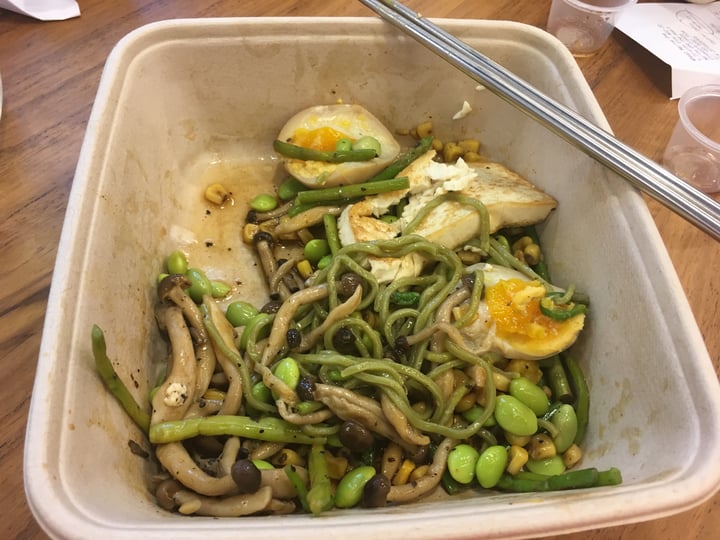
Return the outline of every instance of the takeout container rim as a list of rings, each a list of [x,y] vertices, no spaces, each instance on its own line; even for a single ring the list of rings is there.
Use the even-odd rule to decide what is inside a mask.
[[[165,538],[169,529],[179,538],[196,537],[197,529],[192,525],[199,523],[211,529],[233,531],[232,521],[193,518],[190,522],[174,522],[161,528],[143,523],[121,527],[85,514],[60,490],[49,466],[53,459],[44,445],[44,438],[50,431],[53,419],[43,399],[54,392],[65,402],[64,388],[53,388],[53,380],[61,380],[65,366],[53,356],[59,337],[55,332],[62,319],[62,305],[75,291],[67,285],[72,283],[71,268],[60,265],[53,276],[27,430],[24,471],[26,492],[31,509],[42,526],[51,535],[124,537],[141,531],[145,538]],[[75,239],[79,233],[83,207],[92,203],[92,185],[99,180],[90,176],[93,163],[106,159],[105,149],[98,146],[111,128],[103,123],[104,114],[116,106],[117,94],[116,84],[122,79],[130,55],[159,37],[173,37],[176,30],[196,31],[199,37],[220,30],[224,33],[212,37],[236,36],[238,22],[256,25],[343,24],[384,25],[379,19],[360,17],[262,17],[258,18],[178,19],[150,23],[131,32],[121,39],[111,52],[104,67],[79,157],[57,254],[69,259],[86,248]],[[562,532],[571,532],[599,525],[609,526],[669,515],[697,505],[710,497],[720,487],[720,468],[715,465],[691,476],[672,480],[673,496],[669,496],[665,480],[640,486],[625,486],[597,495],[603,503],[592,518],[579,521],[568,513]],[[704,411],[720,425],[720,400],[718,396],[717,379],[702,339],[669,258],[665,252],[660,259],[661,270],[681,310],[678,315],[688,340],[706,355],[697,365],[696,381],[711,399],[703,405]],[[437,19],[441,25],[475,31],[486,27],[522,30],[525,34],[546,42],[554,56],[570,63],[579,71],[572,56],[555,38],[538,28],[510,21],[465,21],[457,19]],[[431,538],[434,532],[427,527],[419,531],[412,519],[412,510],[405,509],[397,515],[377,515],[377,523],[363,522],[380,534],[389,521],[394,522],[393,537],[411,534],[418,538]],[[633,217],[643,224],[642,239],[662,246],[658,231],[636,190],[627,185],[622,192],[623,202],[639,210]],[[447,521],[471,514],[471,509],[450,507],[445,515],[434,515],[435,519]],[[706,434],[705,448],[720,458],[720,436],[715,432]],[[596,101],[589,98],[592,119],[602,127],[610,128]],[[642,513],[628,514],[631,499],[652,501]],[[508,537],[517,538],[538,533],[537,528],[529,529],[529,519]],[[311,524],[294,531],[297,538],[314,538],[319,532]],[[264,523],[251,519],[243,524],[251,531],[262,532]],[[346,521],[341,517],[332,525],[343,526],[368,516],[360,514]],[[526,510],[541,519],[544,504]],[[560,530],[547,523],[545,535]],[[563,501],[570,508],[574,507],[573,501]],[[704,465],[712,464],[705,456]]]

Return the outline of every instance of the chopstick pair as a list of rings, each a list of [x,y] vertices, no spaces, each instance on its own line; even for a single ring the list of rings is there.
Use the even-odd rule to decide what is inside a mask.
[[[720,241],[720,204],[708,196],[618,140],[611,134],[541,92],[503,67],[397,1],[391,0],[359,0],[382,18],[394,25],[470,77],[492,91],[500,97],[537,120],[551,130],[627,180],[634,186],[681,216],[714,238]]]

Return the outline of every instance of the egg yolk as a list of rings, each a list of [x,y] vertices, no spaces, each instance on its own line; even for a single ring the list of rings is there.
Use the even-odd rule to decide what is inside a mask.
[[[295,145],[320,151],[334,151],[337,143],[339,139],[350,139],[349,136],[341,132],[330,127],[326,126],[310,130],[303,128],[298,129],[293,133],[292,142]]]
[[[541,313],[539,303],[546,292],[544,286],[538,281],[529,282],[518,279],[510,279],[501,281],[485,289],[485,299],[490,315],[495,322],[497,332],[519,334],[531,339],[541,339],[556,335],[562,324]]]

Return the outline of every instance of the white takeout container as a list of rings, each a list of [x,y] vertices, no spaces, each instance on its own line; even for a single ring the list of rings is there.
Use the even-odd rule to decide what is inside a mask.
[[[720,484],[720,412],[717,378],[673,268],[644,202],[626,182],[389,26],[376,19],[252,19],[177,20],[148,25],[129,34],[116,47],[107,61],[81,152],[58,253],[29,418],[24,476],[29,502],[40,524],[53,537],[92,538],[275,538],[489,538],[539,536],[650,519],[684,510],[710,497]],[[153,318],[154,281],[166,254],[194,232],[196,265],[220,272],[228,260],[239,265],[238,276],[249,292],[259,280],[240,242],[240,220],[219,233],[206,226],[202,195],[212,162],[237,173],[241,192],[258,193],[276,165],[270,143],[285,120],[302,107],[338,101],[362,103],[390,127],[411,127],[430,116],[441,139],[478,137],[486,154],[519,172],[560,200],[559,207],[540,232],[555,283],[574,283],[593,299],[588,327],[575,351],[590,381],[592,400],[584,466],[621,468],[625,482],[619,487],[539,494],[490,494],[380,509],[335,512],[319,517],[303,515],[217,519],[170,514],[157,507],[148,488],[152,465],[129,449],[129,439],[148,449],[148,443],[95,376],[89,332],[95,322],[105,330],[109,353],[138,399],[147,399],[151,375],[164,354]],[[573,58],[561,44],[544,31],[517,23],[446,20],[441,25],[553,97],[609,130],[607,123]],[[269,172],[265,177],[239,174],[243,160]],[[466,100],[473,111],[461,120],[451,120]]]

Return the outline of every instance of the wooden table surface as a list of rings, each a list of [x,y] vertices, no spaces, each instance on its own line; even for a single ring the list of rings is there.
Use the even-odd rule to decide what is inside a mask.
[[[0,380],[5,381],[0,387],[0,480],[0,538],[36,539],[46,537],[31,515],[25,499],[22,476],[24,435],[45,311],[60,232],[79,151],[105,59],[116,42],[129,31],[150,22],[171,18],[237,16],[374,16],[362,4],[352,0],[80,0],[82,17],[66,21],[42,22],[6,11],[0,11],[0,69],[4,90],[3,112],[0,121],[0,251],[3,269],[0,273]],[[660,63],[616,30],[604,48],[594,56],[577,60],[618,138],[654,160],[659,160],[677,118],[676,103],[667,100],[667,74]],[[653,201],[648,203],[682,283],[716,369],[720,369],[720,335],[717,314],[720,302],[720,244]],[[711,538],[720,528],[720,494],[694,509],[665,519],[561,537],[601,539],[636,538],[670,539]],[[406,0],[407,5],[429,17],[517,20],[543,28],[551,0]]]

